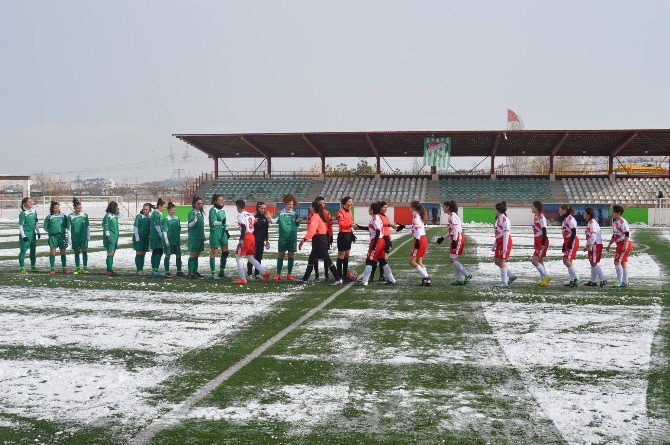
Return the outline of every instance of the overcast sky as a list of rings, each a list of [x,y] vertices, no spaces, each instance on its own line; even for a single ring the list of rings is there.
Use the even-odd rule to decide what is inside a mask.
[[[171,147],[181,156],[187,146],[171,137],[172,133],[259,131],[332,131],[440,129],[504,129],[507,106],[517,110],[529,129],[598,128],[668,128],[670,124],[670,3],[666,1],[458,1],[138,1],[0,1],[0,132],[0,173],[69,172],[66,176],[154,179],[172,176],[173,167],[167,159]],[[213,168],[210,160],[193,148],[189,159],[182,167],[194,175]],[[273,160],[274,169],[289,169],[287,161]]]

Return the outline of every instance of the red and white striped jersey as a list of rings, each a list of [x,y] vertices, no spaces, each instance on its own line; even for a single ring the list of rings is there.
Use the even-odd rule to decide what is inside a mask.
[[[511,224],[509,220],[506,215],[500,214],[497,218],[494,227],[495,239],[502,239],[505,233],[511,234]]]
[[[534,216],[533,223],[533,228],[534,236],[535,238],[544,236],[543,235],[543,233],[542,229],[546,230],[547,226],[547,222],[545,217],[542,213],[538,216]]]
[[[414,238],[419,239],[426,234],[425,225],[421,217],[420,213],[416,211],[412,211],[412,231]]]
[[[619,243],[624,241],[626,232],[629,232],[629,226],[627,221],[621,216],[618,220],[614,220],[612,225],[612,229],[613,233],[612,238],[615,242]]]
[[[447,226],[449,235],[453,240],[457,240],[459,236],[463,233],[461,220],[456,212],[452,212],[448,217]]]
[[[595,218],[593,218],[587,223],[586,232],[585,230],[586,236],[587,246],[590,246],[594,244],[602,244],[602,233],[601,228]]]
[[[254,233],[254,225],[256,218],[250,213],[246,211],[243,211],[238,214],[237,219],[238,225],[239,223],[240,228],[245,227],[245,233]]]
[[[374,239],[376,235],[376,231],[380,231],[380,236],[383,236],[382,232],[383,230],[383,223],[381,218],[380,215],[373,215],[371,220],[368,226],[369,227],[370,239],[372,240]]]
[[[572,215],[568,214],[564,219],[562,223],[562,234],[564,239],[566,239],[570,238],[571,234],[571,230],[577,228],[577,224],[576,220]]]

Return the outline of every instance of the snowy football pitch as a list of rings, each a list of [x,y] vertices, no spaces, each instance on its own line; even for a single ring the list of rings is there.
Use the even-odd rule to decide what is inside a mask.
[[[431,242],[444,229],[431,229],[427,267],[433,278],[433,288],[418,287],[418,275],[407,266],[408,235],[396,237],[391,263],[398,285],[336,288],[319,283],[302,286],[289,283],[252,281],[245,287],[234,286],[229,279],[217,281],[160,280],[136,276],[128,231],[114,264],[122,277],[103,277],[104,261],[99,231],[94,232],[89,276],[48,276],[45,247],[38,249],[39,274],[18,276],[15,224],[0,224],[0,444],[90,444],[146,443],[163,444],[356,444],[363,443],[625,444],[670,442],[670,301],[667,268],[670,264],[670,230],[635,228],[632,235],[636,248],[630,261],[631,288],[621,289],[564,288],[566,274],[561,262],[558,230],[550,230],[551,249],[546,265],[554,280],[549,288],[534,287],[538,274],[527,259],[533,251],[530,228],[515,227],[512,269],[520,278],[509,290],[493,289],[500,276],[491,261],[491,227],[468,227],[465,265],[475,277],[469,286],[448,287],[453,276],[445,249]],[[360,272],[367,242],[362,235],[354,248],[355,268]],[[581,251],[576,264],[582,278],[588,278],[588,263]],[[604,272],[614,280],[611,255],[602,261]],[[305,255],[296,260],[296,276],[305,269]],[[275,271],[272,249],[263,263]],[[200,272],[208,270],[208,259],[200,259]],[[228,261],[228,276],[234,275],[233,260]]]

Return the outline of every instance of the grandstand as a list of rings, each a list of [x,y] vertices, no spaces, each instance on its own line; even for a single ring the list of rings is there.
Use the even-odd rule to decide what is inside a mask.
[[[535,200],[541,200],[545,202],[555,201],[547,178],[499,178],[495,180],[488,178],[465,178],[447,178],[441,180],[441,201],[448,199],[456,199],[463,203],[475,204],[480,203],[492,203],[504,199],[511,203],[530,203]]]
[[[503,199],[512,204],[525,206],[537,199],[547,202],[617,202],[637,206],[654,206],[659,190],[669,197],[670,173],[658,164],[653,168],[636,169],[620,161],[620,157],[633,156],[657,157],[670,155],[670,130],[637,129],[632,130],[409,131],[211,134],[178,134],[174,136],[207,154],[214,162],[214,173],[202,175],[186,192],[185,200],[195,192],[210,198],[212,193],[220,193],[229,200],[239,198],[254,200],[278,201],[285,193],[293,193],[301,201],[309,201],[321,193],[330,202],[339,201],[343,195],[351,195],[359,204],[382,198],[393,204],[405,204],[413,198],[430,203],[453,197],[463,204],[486,206]],[[423,142],[425,137],[449,137],[452,141],[451,156],[483,157],[490,160],[490,175],[439,175],[435,167],[409,175],[384,175],[381,169],[381,160],[387,157],[406,158],[423,156]],[[549,170],[522,176],[497,175],[495,158],[500,156],[528,156],[548,158]],[[376,157],[376,170],[374,174],[345,177],[327,177],[326,158]],[[319,158],[322,170],[309,178],[293,173],[284,178],[272,169],[272,158]],[[232,178],[219,177],[219,160],[226,158],[259,158],[264,158],[266,170],[244,179],[231,171]],[[582,170],[558,170],[553,167],[556,156],[607,158],[608,162],[604,170],[591,172],[586,179]],[[613,168],[616,160],[625,168]]]
[[[597,203],[604,203],[615,202],[630,205],[653,205],[657,202],[658,191],[663,192],[664,196],[670,196],[670,178],[627,178],[623,179],[599,178],[580,178],[563,178],[562,183],[570,202]]]
[[[203,194],[208,201],[214,193],[220,194],[227,200],[241,199],[250,200],[264,199],[270,201],[278,201],[286,194],[291,193],[298,197],[305,197],[311,184],[311,180],[298,178],[244,178],[234,177],[232,178],[219,178],[208,183],[206,190]]]
[[[406,203],[411,200],[415,200],[425,201],[429,182],[427,178],[401,178],[397,177],[389,178],[372,178],[368,177],[364,178],[359,177],[355,178],[340,177],[338,178],[327,178],[320,194],[324,196],[328,201],[337,202],[344,196],[348,195],[352,197],[355,202],[366,203],[374,202],[382,197],[389,202],[397,203]]]

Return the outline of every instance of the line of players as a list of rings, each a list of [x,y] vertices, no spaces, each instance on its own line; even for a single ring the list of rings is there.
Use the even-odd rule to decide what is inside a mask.
[[[240,238],[235,252],[239,278],[234,283],[245,284],[252,271],[266,282],[271,275],[261,264],[263,251],[269,248],[268,227],[270,223],[277,224],[279,230],[277,268],[273,280],[281,280],[284,259],[288,256],[286,280],[295,281],[292,272],[295,254],[308,241],[313,242],[305,273],[299,281],[306,282],[313,271],[318,276],[318,262],[323,261],[326,280],[331,272],[335,285],[358,278],[354,271],[348,271],[348,261],[355,230],[368,230],[370,237],[365,268],[357,284],[367,286],[379,266],[381,281],[394,285],[395,279],[386,258],[392,246],[391,228],[401,232],[406,225],[391,223],[386,213],[387,205],[382,201],[369,205],[370,223],[366,226],[354,224],[351,209],[354,200],[345,196],[336,217],[339,230],[337,241],[338,256],[335,265],[328,255],[333,243],[333,219],[325,207],[325,199],[320,196],[312,203],[304,238],[297,244],[297,227],[303,220],[295,210],[297,199],[290,193],[283,198],[284,208],[273,216],[266,212],[266,204],[258,202],[255,215],[245,211],[245,200],[236,200],[237,222],[240,229]],[[153,276],[170,278],[170,256],[175,256],[178,277],[200,278],[198,260],[205,247],[205,218],[202,198],[194,197],[188,219],[188,276],[182,272],[181,222],[176,215],[176,205],[158,199],[156,206],[146,202],[134,222],[133,244],[137,274],[143,274],[146,253],[150,250]],[[71,246],[75,256],[75,274],[88,274],[87,251],[90,238],[90,223],[81,203],[74,197],[72,214],[66,216],[60,212],[60,204],[52,202],[44,224],[50,250],[50,274],[55,274],[55,256],[59,250],[63,272],[67,275],[67,246]],[[212,279],[224,277],[227,260],[229,234],[227,230],[223,196],[214,194],[209,214],[210,274]],[[513,245],[510,221],[506,214],[508,204],[504,201],[495,205],[494,242],[492,248],[495,263],[500,269],[501,281],[496,286],[505,287],[517,280],[507,264]],[[450,241],[450,259],[456,278],[451,285],[466,285],[473,277],[458,260],[464,253],[465,239],[456,201],[443,202],[442,208],[447,216],[447,237]],[[613,208],[613,235],[605,250],[609,252],[612,244],[617,243],[614,260],[617,277],[616,287],[626,287],[628,283],[628,257],[633,247],[627,221],[622,217],[624,208],[616,204]],[[419,201],[411,201],[413,245],[409,257],[409,263],[421,277],[421,285],[431,285],[431,278],[423,264],[428,245],[425,228],[427,211]],[[31,270],[36,271],[36,240],[41,237],[32,199],[24,197],[19,218],[20,269],[26,275],[25,254],[30,251]],[[575,287],[582,282],[573,265],[580,245],[573,208],[563,204],[558,211],[562,219],[563,261],[570,277],[567,286]],[[599,265],[603,250],[602,231],[591,208],[587,208],[584,213],[587,221],[585,250],[591,267],[591,279],[584,285],[605,287],[607,281]],[[532,204],[533,219],[534,251],[531,261],[540,274],[539,286],[547,286],[551,280],[543,264],[549,245],[546,219],[542,213],[543,205],[539,200]],[[107,253],[105,276],[117,276],[112,267],[119,237],[118,221],[119,211],[117,202],[109,202],[103,222],[103,246]],[[445,241],[445,235],[437,239],[438,245]],[[216,272],[216,259],[220,259],[218,276]],[[162,258],[165,273],[160,272]],[[161,216],[166,208],[168,213],[166,217]]]

